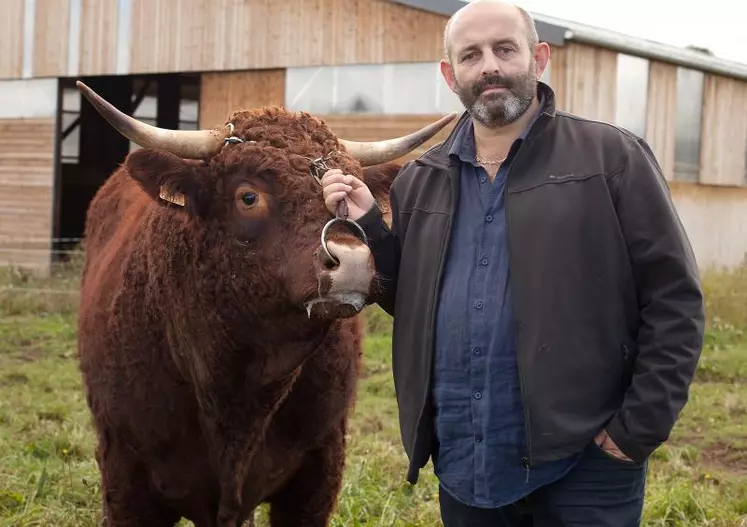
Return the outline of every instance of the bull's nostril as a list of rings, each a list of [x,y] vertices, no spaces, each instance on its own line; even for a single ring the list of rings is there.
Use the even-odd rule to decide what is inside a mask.
[[[322,268],[328,271],[333,271],[339,268],[340,264],[340,260],[332,251],[328,252],[324,250],[320,247],[317,251],[316,255]]]
[[[324,259],[323,265],[326,270],[331,271],[336,270],[339,266],[339,261],[332,259],[331,259],[325,255],[323,259]]]

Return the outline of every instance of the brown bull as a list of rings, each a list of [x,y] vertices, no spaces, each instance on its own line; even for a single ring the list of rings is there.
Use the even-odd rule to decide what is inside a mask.
[[[363,178],[384,205],[390,185],[398,166],[388,163],[426,141],[454,117],[450,115],[408,136],[380,143],[360,144],[337,139],[323,122],[305,113],[295,114],[276,108],[235,112],[223,134],[218,131],[169,131],[148,126],[120,113],[80,82],[79,89],[113,127],[144,148],[131,153],[97,193],[88,210],[85,234],[87,251],[82,283],[78,344],[81,369],[98,442],[96,454],[101,474],[104,518],[108,527],[173,525],[183,516],[199,526],[239,527],[260,503],[270,503],[272,526],[325,526],[334,510],[343,474],[347,419],[353,402],[361,348],[361,332],[356,317],[376,284],[372,255],[353,226],[338,221],[321,237],[329,218],[318,182],[310,174],[310,163],[317,159]]]

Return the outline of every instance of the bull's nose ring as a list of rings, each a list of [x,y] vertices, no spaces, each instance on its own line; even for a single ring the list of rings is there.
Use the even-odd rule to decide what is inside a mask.
[[[322,230],[320,244],[322,249],[327,257],[338,264],[341,262],[329,252],[326,239],[329,228],[334,224],[340,222],[350,226],[354,233],[364,244],[368,245],[368,240],[365,232],[359,224],[353,220],[336,217],[326,223]]]

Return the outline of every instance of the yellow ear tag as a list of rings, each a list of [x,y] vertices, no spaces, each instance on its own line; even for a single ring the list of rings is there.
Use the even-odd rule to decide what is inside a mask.
[[[186,198],[183,194],[177,193],[170,193],[163,185],[160,189],[159,197],[165,201],[184,207],[186,203]]]

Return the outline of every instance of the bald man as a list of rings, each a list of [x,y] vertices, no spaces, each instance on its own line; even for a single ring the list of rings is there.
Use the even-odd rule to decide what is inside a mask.
[[[410,461],[408,480],[415,484],[419,470],[431,459],[440,484],[441,514],[446,527],[515,525],[632,527],[640,524],[649,455],[666,440],[684,405],[702,347],[704,324],[703,301],[695,258],[652,151],[643,139],[612,125],[557,110],[553,90],[539,80],[549,61],[549,46],[539,41],[532,18],[515,6],[493,0],[479,0],[466,5],[448,22],[444,37],[446,57],[441,64],[442,76],[467,109],[447,139],[401,169],[390,190],[392,226],[388,227],[369,189],[359,179],[332,169],[323,178],[325,202],[331,213],[344,198],[351,217],[365,229],[382,280],[375,301],[394,317],[393,358],[403,444]]]

